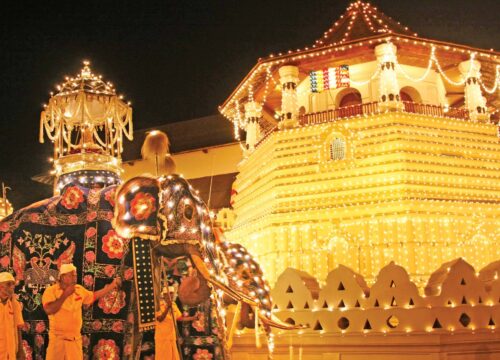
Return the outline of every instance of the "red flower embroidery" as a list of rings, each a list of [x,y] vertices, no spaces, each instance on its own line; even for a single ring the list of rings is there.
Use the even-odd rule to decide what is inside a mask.
[[[134,275],[133,269],[131,268],[127,268],[129,269],[125,270],[124,274],[124,278],[125,280],[129,280],[133,279]]]
[[[79,206],[84,200],[83,191],[81,190],[76,186],[72,186],[72,187],[67,188],[63,195],[62,194],[61,204],[67,209],[77,209]]]
[[[118,290],[114,290],[99,299],[98,304],[99,308],[101,308],[105,314],[118,314],[125,305],[125,301],[126,295],[124,291]]]
[[[11,233],[6,233],[2,239],[1,242],[2,245],[5,245],[6,244],[9,239],[10,241],[11,235]]]
[[[124,348],[124,355],[130,355],[132,352],[132,345],[130,344],[126,344]]]
[[[90,263],[95,261],[96,257],[94,251],[87,251],[85,254],[85,260]]]
[[[131,203],[131,212],[135,219],[141,221],[139,220],[144,220],[148,218],[156,209],[155,203],[156,201],[154,197],[150,193],[138,192],[135,196]]]
[[[102,322],[99,320],[94,320],[92,323],[92,329],[98,331],[102,328]]]
[[[30,214],[30,221],[34,222],[38,222],[39,220],[39,214],[35,213],[31,213],[33,214]]]
[[[83,282],[86,287],[89,288],[94,284],[94,279],[92,275],[85,275],[83,278]]]
[[[95,234],[96,236],[97,231],[95,227],[91,227],[87,229],[85,235],[88,238],[90,238],[94,236]]]
[[[97,359],[116,360],[120,360],[120,350],[114,341],[110,339],[100,339],[94,347],[94,357]]]
[[[57,218],[55,217],[49,217],[49,219],[48,220],[50,225],[53,225],[51,226],[57,225]]]
[[[102,239],[102,251],[106,253],[109,258],[121,259],[123,257],[124,249],[124,240],[116,234],[115,230],[109,230],[106,235]]]
[[[105,200],[109,202],[114,208],[115,204],[115,187],[114,189],[110,190],[105,193]]]
[[[192,324],[193,328],[197,330],[199,332],[201,332],[205,330],[205,317],[203,313],[199,313],[199,315],[198,319],[192,322]]]
[[[35,338],[35,345],[38,347],[42,347],[44,345],[45,341],[44,342],[44,337],[40,335],[36,335]]]
[[[0,224],[0,231],[3,231],[4,232],[9,230],[9,224],[8,222],[4,222]]]
[[[74,215],[70,215],[69,218],[68,217],[70,223],[72,224],[76,224],[78,221],[78,216]]]
[[[113,277],[115,273],[115,267],[114,269],[113,265],[106,265],[104,269],[104,273],[109,277]]]
[[[193,359],[196,360],[210,360],[214,357],[213,356],[207,349],[200,349],[198,348],[196,352],[193,356]]]
[[[41,322],[37,322],[35,326],[35,330],[37,333],[41,333],[45,331],[46,327],[45,328],[45,324],[42,320]]]
[[[97,217],[97,213],[96,211],[92,211],[87,214],[87,221],[92,221]]]
[[[84,347],[88,347],[90,344],[90,340],[89,336],[85,335],[83,335],[82,338],[82,344]]]
[[[123,324],[121,321],[115,321],[112,325],[112,331],[119,333],[121,333],[123,330],[124,329]]]
[[[4,257],[0,258],[0,266],[3,268],[7,268],[9,266],[10,262],[10,260],[8,256],[2,256]]]
[[[33,350],[29,344],[27,340],[22,340],[22,344],[25,355],[25,359],[28,360],[33,360]]]

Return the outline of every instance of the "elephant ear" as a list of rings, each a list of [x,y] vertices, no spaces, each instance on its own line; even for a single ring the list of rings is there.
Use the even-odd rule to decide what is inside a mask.
[[[157,179],[148,177],[135,177],[124,183],[118,190],[116,194],[114,216],[112,223],[118,235],[125,238],[137,237],[150,240],[158,240],[161,234],[161,230],[159,214],[160,202],[160,187]]]

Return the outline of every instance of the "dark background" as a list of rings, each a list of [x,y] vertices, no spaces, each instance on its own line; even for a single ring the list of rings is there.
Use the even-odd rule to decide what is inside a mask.
[[[95,73],[114,83],[118,91],[131,101],[134,108],[134,127],[148,128],[167,123],[185,120],[216,113],[218,107],[256,63],[257,59],[275,53],[312,45],[344,11],[350,2],[327,0],[245,1],[187,0],[154,2],[137,1],[132,3],[107,1],[55,2],[51,1],[15,2],[3,3],[0,18],[0,179],[13,189],[8,195],[16,210],[51,194],[51,188],[29,180],[32,176],[49,170],[50,145],[38,144],[39,118],[42,104],[47,101],[56,84],[61,83],[65,75],[74,75],[80,70],[82,59],[89,59]],[[499,49],[499,1],[379,0],[371,2],[383,12],[424,37],[495,50]]]

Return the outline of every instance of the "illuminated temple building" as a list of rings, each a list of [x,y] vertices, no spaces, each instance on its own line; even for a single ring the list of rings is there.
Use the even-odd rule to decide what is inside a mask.
[[[493,359],[500,355],[499,336],[495,329],[500,320],[500,244],[500,146],[498,123],[499,52],[422,38],[369,4],[357,0],[314,44],[300,49],[272,55],[259,61],[218,110],[234,125],[234,137],[242,142],[243,155],[233,187],[233,209],[223,211],[235,218],[225,236],[244,245],[258,259],[273,287],[276,315],[292,324],[309,324],[309,330],[281,334],[276,338],[278,359],[465,359],[476,358]],[[242,335],[235,350],[239,359],[250,359],[251,338]],[[246,139],[240,139],[241,130],[245,131]]]
[[[321,282],[340,263],[362,274],[370,284],[382,267],[392,261],[404,267],[419,287],[423,287],[431,273],[443,263],[461,257],[478,269],[500,258],[499,236],[500,196],[500,145],[498,135],[498,53],[439,41],[424,39],[382,13],[368,3],[354,2],[324,35],[311,46],[261,59],[219,109],[234,124],[236,136],[240,128],[246,131],[246,149],[234,187],[234,225],[227,235],[231,240],[240,242],[258,257],[272,284],[288,266],[314,274]]]

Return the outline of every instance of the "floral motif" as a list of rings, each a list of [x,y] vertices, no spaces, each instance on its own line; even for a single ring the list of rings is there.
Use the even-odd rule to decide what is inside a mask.
[[[95,211],[90,211],[89,213],[88,211],[87,217],[87,221],[93,221],[97,216],[97,212]]]
[[[36,347],[41,347],[45,344],[45,340],[43,336],[41,335],[36,335],[35,338],[35,343]]]
[[[147,219],[156,209],[156,204],[155,206],[156,201],[154,197],[149,193],[139,192],[135,196],[131,203],[131,213],[135,219],[139,221]]]
[[[115,204],[115,188],[113,188],[105,193],[105,200],[109,202],[114,208]]]
[[[94,236],[95,234],[96,236],[97,231],[95,227],[90,227],[86,230],[85,234],[86,238],[90,238]]]
[[[4,222],[0,224],[0,231],[5,232],[9,230],[9,224],[8,222]]]
[[[11,233],[6,233],[3,237],[1,241],[1,244],[4,245],[11,239]]]
[[[99,308],[101,308],[105,314],[118,314],[125,305],[125,301],[126,295],[124,291],[118,290],[114,290],[99,299],[98,304]]]
[[[29,344],[27,340],[22,340],[22,344],[25,355],[25,359],[28,360],[33,360],[33,350]]]
[[[132,345],[128,343],[128,344],[125,345],[124,350],[124,355],[128,355],[132,354]]]
[[[30,214],[30,221],[34,222],[38,222],[40,217],[39,214],[35,213],[31,213],[33,214]]]
[[[92,329],[98,331],[102,328],[102,322],[99,320],[94,320],[92,323]]]
[[[52,216],[48,218],[48,220],[49,224],[53,226],[57,225],[58,221],[57,222],[57,217]]]
[[[44,322],[42,321],[38,322],[37,322],[35,326],[35,332],[39,333],[43,333],[45,331],[46,327]]]
[[[115,269],[113,265],[106,265],[104,269],[104,271],[105,275],[109,277],[113,277],[115,274]]]
[[[102,251],[106,253],[110,259],[122,259],[124,252],[124,240],[116,234],[115,230],[109,230],[106,235],[102,239]]]
[[[68,188],[67,188],[63,195],[62,194],[61,203],[66,209],[77,209],[79,206],[84,200],[84,195],[82,190],[76,186],[72,186]]]
[[[129,268],[124,271],[124,279],[127,280],[132,280],[134,276],[134,272],[132,268]]]
[[[85,287],[90,288],[92,287],[94,283],[94,279],[92,275],[85,275],[83,278],[83,282],[85,286]]]
[[[115,321],[112,325],[112,331],[119,333],[120,333],[124,330],[123,323],[122,321]]]
[[[83,335],[82,338],[82,343],[83,347],[88,347],[90,344],[90,340],[89,336],[85,335]]]
[[[120,351],[114,340],[110,339],[100,339],[93,349],[94,357],[98,359],[119,360],[120,356]]]
[[[7,268],[9,266],[10,262],[10,260],[8,256],[7,255],[0,258],[0,266],[3,268]]]
[[[200,349],[198,348],[196,352],[193,356],[193,359],[196,360],[210,360],[214,357],[213,356],[207,349]]]
[[[95,252],[93,251],[86,251],[85,254],[85,260],[90,263],[94,262],[96,258]]]
[[[70,215],[68,218],[68,219],[71,225],[72,224],[77,224],[78,220],[78,216],[76,215]]]
[[[203,313],[199,313],[197,320],[193,321],[192,324],[193,328],[200,332],[204,331],[205,327],[205,317]]]

